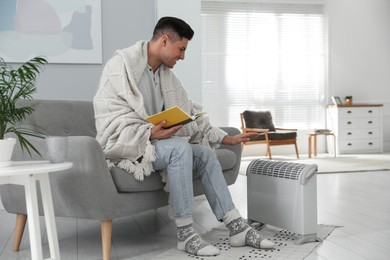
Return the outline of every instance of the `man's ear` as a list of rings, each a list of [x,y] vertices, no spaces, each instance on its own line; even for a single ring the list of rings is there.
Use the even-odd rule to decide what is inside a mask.
[[[166,46],[169,39],[169,36],[166,34],[165,34],[161,36],[161,42],[163,46]]]

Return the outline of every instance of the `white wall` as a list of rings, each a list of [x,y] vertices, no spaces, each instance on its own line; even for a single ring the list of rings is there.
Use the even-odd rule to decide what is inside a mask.
[[[38,92],[33,97],[37,99],[80,100],[92,100],[97,90],[101,73],[106,61],[113,56],[115,50],[128,47],[139,40],[147,40],[151,38],[153,29],[155,24],[155,0],[133,0],[129,1],[102,1],[102,28],[103,64],[48,64],[41,75],[37,85]]]
[[[184,20],[191,26],[195,33],[193,38],[190,42],[186,51],[186,55],[184,60],[177,63],[173,70],[187,90],[190,97],[193,101],[201,102],[202,98],[201,79],[201,15],[201,2],[198,0],[185,1],[181,0],[156,0],[157,17],[160,18],[164,16],[174,16]]]
[[[343,98],[347,95],[352,95],[355,103],[375,103],[384,104],[384,127],[385,151],[390,151],[390,0],[327,0],[327,9],[329,24],[329,96],[339,96]]]

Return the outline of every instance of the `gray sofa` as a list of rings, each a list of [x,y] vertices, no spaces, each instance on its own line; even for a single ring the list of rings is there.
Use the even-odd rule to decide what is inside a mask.
[[[93,107],[92,102],[86,101],[70,101],[36,100],[34,104],[35,112],[25,120],[24,124],[40,130],[45,134],[51,136],[68,136],[68,149],[65,161],[73,162],[73,168],[50,176],[51,189],[53,194],[54,209],[56,216],[100,220],[102,229],[103,259],[109,259],[112,222],[113,219],[164,206],[168,203],[168,193],[163,190],[163,184],[159,175],[154,172],[142,182],[136,181],[132,175],[118,168],[108,169],[102,150],[98,142],[94,138],[96,134]],[[241,159],[241,145],[229,146],[222,145],[216,152],[222,167],[224,176],[228,185],[233,184],[236,180],[239,170]],[[21,186],[13,185],[2,185],[0,189],[1,199],[7,212],[26,217],[26,208],[24,190]],[[36,146],[43,156],[33,155],[33,159],[27,154],[23,154],[17,145],[12,160],[46,160],[46,152],[45,139],[31,138],[31,142]],[[194,194],[199,195],[203,193],[199,180],[194,178]],[[240,133],[238,129],[230,127],[221,128],[230,135],[234,135]],[[18,250],[18,245],[16,240],[14,250]],[[42,206],[40,201],[40,213],[43,214]]]

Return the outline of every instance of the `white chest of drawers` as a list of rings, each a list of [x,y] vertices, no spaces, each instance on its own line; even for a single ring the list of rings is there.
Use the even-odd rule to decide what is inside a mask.
[[[383,128],[382,109],[383,105],[365,105],[342,106],[328,106],[327,125],[336,135],[336,154],[361,153],[379,153],[383,152]],[[330,146],[327,149],[332,150]]]

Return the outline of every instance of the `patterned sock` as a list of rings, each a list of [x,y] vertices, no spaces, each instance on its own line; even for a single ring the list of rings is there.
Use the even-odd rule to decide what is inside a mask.
[[[214,256],[219,254],[219,249],[218,249],[205,241],[197,234],[193,227],[192,218],[188,217],[180,218],[174,220],[177,226],[178,249],[186,252],[193,255],[200,256]]]
[[[274,244],[272,241],[262,238],[256,230],[248,225],[242,218],[239,213],[237,209],[234,209],[226,214],[223,218],[223,220],[229,230],[230,241],[230,245],[234,247],[238,247],[246,245],[256,248],[269,249],[274,248]]]

